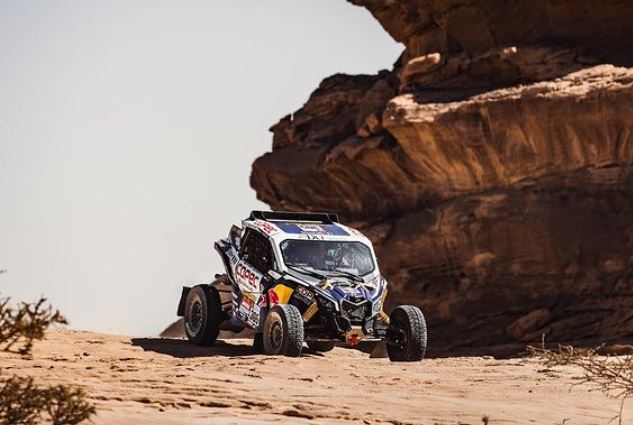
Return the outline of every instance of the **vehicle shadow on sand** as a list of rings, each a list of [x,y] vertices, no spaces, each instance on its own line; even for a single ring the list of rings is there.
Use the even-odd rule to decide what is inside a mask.
[[[227,343],[220,340],[215,343],[215,345],[208,347],[202,347],[194,345],[183,339],[153,338],[133,338],[131,342],[133,346],[137,346],[146,351],[169,355],[178,358],[188,358],[218,356],[225,357],[232,357],[254,355],[252,344]]]
[[[133,338],[131,341],[132,345],[142,348],[145,351],[168,355],[177,358],[216,357],[232,357],[259,356],[253,351],[252,342],[249,340],[244,340],[244,344],[239,343],[234,341],[230,343],[220,340],[216,341],[215,345],[208,347],[203,347],[194,345],[183,339],[155,338]],[[312,351],[308,349],[304,349],[302,356],[321,357],[324,355]]]

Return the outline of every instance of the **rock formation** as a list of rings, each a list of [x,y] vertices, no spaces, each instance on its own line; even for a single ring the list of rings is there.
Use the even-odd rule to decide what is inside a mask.
[[[505,3],[480,0],[431,1],[379,0],[348,0],[371,11],[388,33],[406,48],[391,70],[372,75],[335,75],[324,80],[302,108],[273,126],[273,150],[254,162],[251,182],[259,198],[275,209],[338,211],[346,221],[365,231],[376,244],[382,271],[392,284],[390,303],[414,303],[424,308],[435,354],[468,350],[510,352],[538,340],[584,344],[633,339],[633,67],[633,3],[616,0],[519,0]]]

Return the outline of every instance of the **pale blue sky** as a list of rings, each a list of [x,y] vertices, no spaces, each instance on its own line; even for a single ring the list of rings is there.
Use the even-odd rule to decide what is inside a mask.
[[[0,293],[28,301],[44,294],[68,315],[74,328],[140,335],[155,335],[174,319],[181,285],[205,281],[222,269],[211,245],[252,209],[262,207],[248,183],[251,161],[271,148],[271,135],[267,129],[283,116],[299,108],[323,78],[334,73],[372,73],[391,66],[402,50],[366,11],[340,0],[209,0],[205,1],[109,0],[0,0],[0,268],[9,272],[0,276]]]

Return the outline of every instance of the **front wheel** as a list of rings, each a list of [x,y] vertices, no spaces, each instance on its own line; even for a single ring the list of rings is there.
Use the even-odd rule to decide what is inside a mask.
[[[404,305],[396,308],[390,315],[390,322],[387,334],[387,352],[391,361],[419,361],[424,358],[427,346],[427,331],[425,319],[420,309],[414,306]]]
[[[263,337],[264,350],[266,354],[281,355],[292,357],[297,357],[301,356],[304,338],[304,334],[303,319],[298,309],[292,305],[287,304],[283,305],[276,305],[270,309],[265,319]]]
[[[222,313],[220,298],[216,288],[205,285],[197,285],[190,290],[187,296],[185,305],[184,320],[185,333],[189,341],[197,345],[207,346],[212,345],[216,340],[219,334],[219,326],[222,320]]]

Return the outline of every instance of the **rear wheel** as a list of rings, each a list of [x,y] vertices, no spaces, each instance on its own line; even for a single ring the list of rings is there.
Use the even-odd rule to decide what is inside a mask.
[[[390,315],[390,322],[387,334],[387,352],[391,361],[419,361],[423,359],[425,355],[427,344],[427,331],[425,319],[420,309],[414,306],[404,305],[396,308]]]
[[[207,346],[213,344],[217,339],[219,332],[218,327],[222,320],[223,313],[221,307],[220,298],[216,288],[205,285],[197,285],[190,290],[186,298],[184,320],[185,333],[189,341],[197,345]]]
[[[335,342],[323,341],[308,341],[307,344],[310,349],[317,352],[327,352],[333,350],[335,347]]]
[[[304,337],[303,319],[298,309],[292,305],[287,304],[273,306],[266,317],[264,325],[263,340],[265,354],[282,355],[293,357],[299,357],[302,352]]]

